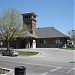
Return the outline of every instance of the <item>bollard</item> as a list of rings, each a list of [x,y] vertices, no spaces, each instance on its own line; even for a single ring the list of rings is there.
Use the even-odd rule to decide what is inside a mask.
[[[15,75],[26,75],[26,67],[22,66],[19,66],[15,67]]]

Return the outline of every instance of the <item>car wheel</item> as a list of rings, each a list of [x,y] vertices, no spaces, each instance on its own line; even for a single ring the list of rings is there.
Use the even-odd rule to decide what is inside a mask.
[[[13,53],[12,55],[11,53],[10,56],[14,57]]]
[[[11,52],[9,55],[10,56],[12,56]]]

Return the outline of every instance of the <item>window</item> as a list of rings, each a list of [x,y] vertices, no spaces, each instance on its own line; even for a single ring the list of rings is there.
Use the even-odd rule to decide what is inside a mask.
[[[29,17],[30,19],[30,14]]]
[[[39,42],[40,44],[44,44],[44,40],[40,40]]]
[[[57,41],[56,39],[56,44],[60,43],[60,42],[59,38]]]

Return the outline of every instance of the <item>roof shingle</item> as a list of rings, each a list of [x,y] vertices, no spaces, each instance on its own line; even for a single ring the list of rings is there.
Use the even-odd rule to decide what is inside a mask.
[[[69,37],[59,31],[53,27],[45,27],[43,28],[37,28],[36,30],[36,34],[38,38],[49,38],[62,37]]]

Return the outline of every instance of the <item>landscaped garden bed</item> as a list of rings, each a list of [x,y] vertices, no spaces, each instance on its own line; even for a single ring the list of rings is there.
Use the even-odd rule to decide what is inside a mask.
[[[4,68],[0,68],[0,75],[13,75],[13,70],[8,69]]]
[[[0,74],[4,74],[9,72],[9,70],[4,69],[0,68]]]
[[[28,56],[35,55],[39,54],[39,52],[35,52],[27,51],[19,51],[19,55]]]

